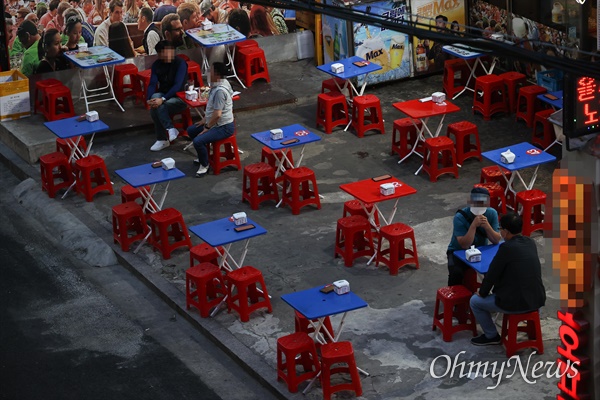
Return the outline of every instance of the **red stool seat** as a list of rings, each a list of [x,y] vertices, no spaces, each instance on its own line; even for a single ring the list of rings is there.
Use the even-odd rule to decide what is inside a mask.
[[[357,200],[349,200],[344,203],[343,213],[343,217],[354,215],[359,215],[368,218],[368,213],[372,213],[373,205],[369,203],[364,203],[364,209],[361,202]],[[373,218],[375,225],[379,226],[379,217],[378,213],[374,213]]]
[[[339,78],[335,77],[330,79],[324,80],[322,82],[321,89],[321,93],[333,92],[341,93],[340,89],[348,93],[342,93],[345,95],[347,94],[349,98],[352,98],[354,94],[352,90],[349,86],[345,88],[344,87],[346,84],[346,80]]]
[[[362,396],[362,388],[358,369],[356,365],[352,344],[348,342],[327,343],[321,347],[321,383],[323,390],[323,396],[325,400],[330,400],[332,394],[340,391],[349,390],[354,391],[356,396]],[[342,373],[350,374],[350,382],[333,385],[331,383],[331,375]],[[339,366],[332,368],[335,364],[343,364],[347,366]]]
[[[506,191],[507,185],[507,180],[510,180],[512,173],[508,170],[499,166],[490,166],[486,167],[482,167],[480,177],[480,183],[498,183],[505,190],[506,202],[507,207],[514,208],[515,197],[512,191]]]
[[[455,178],[458,178],[458,169],[455,152],[454,143],[450,138],[442,136],[442,137],[429,138],[425,140],[425,154],[423,160],[423,170],[429,174],[430,180],[432,182],[436,182],[438,177],[444,174],[453,174]]]
[[[508,112],[506,101],[506,90],[504,84],[504,80],[496,75],[491,74],[482,76],[476,78],[474,91],[473,112],[478,112],[482,114],[485,120],[490,120],[491,116],[499,112],[506,113]]]
[[[140,89],[142,90],[143,96],[143,103],[145,108],[148,109],[150,108],[146,101],[147,97],[148,89],[150,84],[151,76],[151,69],[146,69],[148,70],[139,71],[137,75],[140,83]]]
[[[358,137],[362,138],[367,131],[372,130],[380,131],[381,135],[385,133],[384,123],[379,98],[374,95],[367,94],[362,96],[357,96],[353,98],[352,107],[352,127],[356,132]]]
[[[293,215],[298,215],[301,208],[310,205],[315,205],[317,209],[321,209],[321,205],[320,201],[315,173],[310,169],[306,167],[300,167],[289,169],[284,172],[284,176],[282,194],[282,205],[287,205],[291,207]]]
[[[460,59],[449,59],[444,62],[443,85],[444,91],[449,99],[452,99],[455,95],[463,90],[466,84],[471,72],[464,60]]]
[[[129,251],[131,244],[136,241],[143,240],[149,231],[145,216],[142,207],[134,201],[131,201],[113,206],[112,211],[113,237],[114,243],[120,243],[122,251]]]
[[[193,122],[192,119],[190,110],[191,109],[187,108],[179,113],[171,114],[170,116],[173,123],[173,127],[179,131],[179,136],[187,136],[187,128],[191,126]]]
[[[437,326],[442,331],[443,339],[446,343],[452,341],[452,336],[457,332],[464,330],[471,330],[474,337],[477,334],[475,318],[470,309],[470,299],[473,293],[463,285],[456,285],[439,288],[437,292],[434,313],[432,329],[435,331]],[[453,318],[456,317],[459,323],[453,326]],[[443,306],[443,313],[439,308],[441,303]]]
[[[226,290],[219,267],[211,263],[201,263],[186,270],[186,308],[188,309],[192,306],[199,310],[201,318],[208,318],[211,308],[218,306],[224,298],[226,294]]]
[[[56,138],[56,151],[62,152],[64,154],[70,159],[72,151],[69,141],[60,138]],[[78,137],[74,137],[69,140],[77,142],[77,147],[82,154],[85,154],[87,150],[87,145],[84,136],[80,136]]]
[[[233,308],[240,316],[241,322],[245,322],[249,321],[249,316],[251,312],[261,308],[267,308],[268,313],[272,313],[272,308],[265,283],[261,272],[252,266],[243,266],[245,267],[228,272],[226,278],[228,289],[227,303],[229,313]],[[262,292],[258,290],[257,284],[260,284]]]
[[[297,332],[277,339],[277,379],[286,382],[291,393],[297,392],[299,383],[316,377],[320,371],[320,365],[315,344],[311,338],[305,332]],[[299,374],[296,369],[297,365],[302,365],[304,372]]]
[[[205,263],[211,263],[215,265],[219,265],[218,260],[220,254],[224,254],[224,249],[220,246],[216,249],[206,243],[201,243],[201,244],[194,246],[190,249],[190,267],[194,266],[196,261],[198,264]]]
[[[380,239],[378,245],[376,268],[380,262],[388,266],[391,275],[397,275],[400,268],[406,265],[411,264],[415,265],[416,270],[419,268],[419,263],[414,231],[410,226],[400,223],[395,223],[381,227],[379,233]],[[405,246],[405,240],[410,240],[412,243],[412,249]],[[386,249],[382,250],[382,244],[386,240],[390,246]]]
[[[516,196],[515,210],[519,210],[523,220],[522,234],[525,236],[530,236],[535,230],[545,230],[545,215],[547,195],[539,189],[532,189],[518,192]]]
[[[501,335],[503,343],[506,349],[506,356],[510,359],[518,350],[526,348],[535,348],[539,354],[544,354],[544,348],[540,323],[539,311],[537,311],[521,314],[504,314],[503,318]],[[528,337],[528,341],[518,342],[517,337],[518,332],[526,332]],[[519,327],[519,323],[525,321],[527,323],[525,327]]]
[[[508,103],[508,110],[511,114],[516,112],[517,98],[518,91],[522,86],[526,84],[526,75],[514,71],[510,71],[497,75],[503,79],[505,87],[506,87]]]
[[[533,129],[532,134],[532,138],[531,143],[535,144],[543,149],[547,149],[554,143],[555,137],[554,124],[547,119],[556,111],[552,109],[545,110],[539,111],[535,113]],[[541,125],[541,130],[539,129]]]
[[[267,63],[264,51],[257,47],[247,47],[240,50],[238,54],[240,58],[240,68],[236,71],[244,82],[246,86],[250,87],[253,81],[260,79],[265,79],[268,83],[270,80]]]
[[[479,187],[487,189],[490,195],[490,207],[495,209],[499,215],[505,214],[507,210],[506,209],[507,203],[506,205],[505,189],[497,183],[493,182],[486,183],[482,183],[474,184],[474,187]],[[511,204],[511,208],[515,207]]]
[[[279,150],[273,150],[266,146],[263,146],[261,153],[261,162],[268,164],[275,169],[277,175],[278,165],[281,161],[285,170],[294,168],[294,162],[292,148],[288,148]],[[278,184],[283,181],[283,173],[275,177]],[[284,153],[286,159],[282,160]]]
[[[139,199],[143,199],[142,195],[138,189],[130,185],[124,185],[121,189],[121,202],[123,203],[131,201],[135,201]],[[143,189],[149,192],[150,190],[150,186],[144,186]],[[144,203],[140,203],[141,206]]]
[[[244,166],[243,177],[242,202],[247,201],[253,210],[257,210],[259,208],[259,204],[265,201],[274,200],[277,204],[279,201],[279,196],[275,178],[275,169],[269,165],[261,162]]]
[[[315,333],[315,329],[311,323],[318,324],[318,320],[313,320],[309,321],[306,317],[297,311],[295,311],[295,332],[303,332],[310,335]],[[323,325],[320,330],[320,338],[324,340],[324,342],[332,342],[332,338],[335,338],[335,334],[331,322],[330,317],[325,317],[323,321]],[[318,340],[316,343],[318,349],[322,345]]]
[[[235,65],[236,69],[242,69],[244,68],[243,61],[244,61],[242,57],[239,53],[242,49],[246,48],[250,48],[254,47],[259,48],[259,43],[252,39],[248,39],[243,41],[235,43],[235,51],[234,55],[235,59]]]
[[[182,215],[179,211],[174,208],[168,208],[151,214],[150,219],[151,232],[150,242],[154,249],[158,249],[162,252],[163,259],[170,259],[172,251],[180,247],[186,247],[189,249],[192,247],[187,228]],[[173,241],[169,240],[173,237]]]
[[[402,118],[394,121],[393,126],[391,154],[397,153],[400,157],[402,159],[408,155],[416,143],[417,147],[416,151],[422,155],[424,151],[423,144],[420,140],[417,142],[419,131],[422,127],[421,121],[410,119],[412,118]]]
[[[211,143],[207,145],[209,164],[215,175],[218,175],[222,169],[228,166],[232,166],[239,170],[241,169],[241,165],[235,131],[234,134],[228,138]]]
[[[344,126],[348,124],[349,120],[348,108],[346,98],[344,95],[338,92],[328,92],[326,93],[318,94],[316,123],[316,127],[323,126],[326,134],[330,134],[335,127],[340,125]]]
[[[371,225],[366,217],[359,215],[351,215],[351,216],[340,218],[337,222],[334,256],[336,259],[338,255],[343,258],[346,267],[351,267],[355,259],[365,256],[370,257],[373,255],[375,250],[373,242],[373,238],[371,229]]]
[[[51,87],[56,86],[63,86],[63,83],[57,79],[52,78],[41,80],[36,82],[35,86],[34,99],[34,114],[39,110],[43,113],[45,113],[45,104],[46,90]]]
[[[202,73],[200,64],[194,61],[188,60],[186,62],[187,66],[188,80],[194,82],[194,87],[200,87],[204,86],[202,77]]]
[[[138,74],[138,67],[134,64],[125,63],[127,64],[121,64],[114,66],[113,89],[118,102],[121,103],[129,96],[134,96],[136,101],[139,100],[144,101],[143,94],[141,90],[139,79],[137,78]],[[129,83],[125,83],[125,77],[129,77]]]
[[[42,156],[39,158],[40,164],[40,169],[42,186],[42,190],[47,192],[50,198],[54,198],[58,190],[70,187],[73,182],[73,175],[71,170],[71,166],[66,155],[61,152],[54,152]]]
[[[43,112],[45,117],[48,121],[53,121],[73,117],[75,116],[74,108],[70,90],[67,86],[59,85],[47,87],[45,91]]]
[[[476,125],[468,121],[461,121],[448,125],[447,132],[448,137],[454,136],[457,164],[462,165],[467,158],[477,158],[480,162],[482,158],[481,156],[480,143],[478,133],[478,129]]]
[[[85,196],[87,202],[91,202],[95,194],[104,191],[108,191],[112,196],[114,192],[108,171],[105,164],[104,160],[100,157],[96,155],[91,155],[77,160],[72,168],[75,176],[77,191]]]
[[[540,102],[537,98],[538,94],[543,94],[547,92],[545,88],[537,85],[523,86],[519,89],[518,94],[516,108],[516,116],[515,120],[523,119],[528,127],[532,129],[536,112],[541,110],[541,106]]]

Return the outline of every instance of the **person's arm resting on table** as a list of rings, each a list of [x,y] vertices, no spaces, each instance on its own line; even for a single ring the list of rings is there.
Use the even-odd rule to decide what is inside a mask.
[[[488,271],[485,275],[481,285],[479,289],[478,294],[482,297],[487,297],[497,281],[504,272],[506,265],[505,259],[507,255],[507,252],[511,250],[507,248],[501,244],[496,255],[493,259],[491,263]]]

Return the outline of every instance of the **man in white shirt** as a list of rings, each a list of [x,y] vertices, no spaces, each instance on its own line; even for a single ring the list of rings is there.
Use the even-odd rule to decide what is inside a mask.
[[[144,33],[142,44],[136,51],[149,55],[153,55],[157,54],[155,47],[157,43],[161,40],[160,32],[153,22],[153,13],[150,7],[142,7],[139,13],[138,20],[138,29]]]
[[[109,17],[100,24],[96,30],[94,36],[94,46],[102,45],[103,46],[108,46],[108,36],[109,26],[113,23],[122,21],[123,13],[123,4],[121,0],[112,0],[109,4]]]

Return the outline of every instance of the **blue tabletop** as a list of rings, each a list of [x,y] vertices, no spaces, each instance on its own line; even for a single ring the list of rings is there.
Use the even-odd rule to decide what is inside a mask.
[[[80,68],[84,69],[95,68],[124,62],[125,58],[106,46],[94,46],[87,49],[89,50],[76,50],[64,52],[63,54],[68,60],[72,62]]]
[[[142,165],[123,169],[116,170],[115,173],[121,177],[125,181],[133,187],[138,187],[147,185],[151,185],[185,177],[185,174],[176,168],[169,170],[165,170],[161,167],[155,168],[152,167],[152,163]]]
[[[226,24],[213,24],[212,29],[208,31],[198,28],[191,29],[186,31],[186,34],[203,47],[212,47],[230,44],[245,40],[246,38],[243,34],[239,32],[232,27]]]
[[[478,272],[484,274],[488,272],[491,262],[495,256],[499,248],[499,244],[491,244],[489,245],[481,246],[477,248],[481,251],[481,261],[479,262],[472,263],[467,260],[465,256],[465,250],[458,250],[454,252],[454,255],[466,264]]]
[[[443,51],[456,57],[467,60],[477,58],[482,56],[487,54],[480,49],[479,49],[460,44],[455,45],[446,45],[442,47]]]
[[[483,151],[482,156],[508,170],[513,171],[532,167],[546,163],[552,162],[556,160],[554,156],[537,148],[533,145],[527,142],[517,144],[512,145],[495,150],[484,152]],[[515,154],[515,158],[514,163],[506,164],[501,161],[501,154],[509,149]],[[529,151],[535,154],[528,154]]]
[[[359,67],[353,64],[355,62],[365,62],[364,59],[357,56],[354,56],[349,58],[329,63],[323,65],[317,66],[317,70],[318,69],[330,75],[343,79],[349,79],[372,72],[382,69],[381,66],[373,62],[369,62],[369,64],[363,67]],[[344,65],[344,72],[338,74],[331,71],[331,65],[335,63],[340,63]]]
[[[58,137],[62,139],[65,139],[81,135],[91,134],[97,132],[108,130],[110,128],[100,120],[92,122],[88,122],[87,120],[80,122],[77,121],[77,117],[70,118],[43,123],[47,128]]]
[[[543,94],[538,95],[537,98],[541,101],[551,105],[553,108],[558,109],[562,109],[563,107],[563,92],[561,89],[560,91],[550,92]],[[547,97],[546,95],[551,95],[556,97],[558,99],[554,100],[553,100]]]
[[[265,229],[249,218],[247,218],[247,224],[251,224],[255,226],[255,228],[239,232],[233,230],[236,226],[230,216],[222,219],[190,227],[189,230],[205,242],[213,247],[221,246],[258,236],[267,233],[266,229]]]
[[[299,124],[296,124],[279,128],[283,131],[283,138],[279,140],[272,140],[270,136],[270,131],[266,131],[252,134],[251,137],[273,150],[275,150],[302,145],[313,142],[320,141],[321,137],[307,130],[306,128]],[[287,145],[283,145],[282,142],[292,139],[298,139],[298,142],[292,143]]]
[[[282,295],[281,298],[294,309],[309,319],[315,319],[338,314],[357,309],[367,307],[367,303],[357,295],[351,292],[342,295],[338,295],[333,291],[327,293],[323,293],[319,290],[325,285],[293,293]]]

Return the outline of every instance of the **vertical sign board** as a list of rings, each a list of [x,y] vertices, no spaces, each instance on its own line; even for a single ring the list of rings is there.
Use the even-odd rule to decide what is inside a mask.
[[[574,139],[583,136],[596,134],[600,133],[600,80],[588,77],[575,76],[570,74],[566,74],[564,80],[564,109],[563,119],[564,133],[567,139],[567,143],[569,151],[569,139]]]

